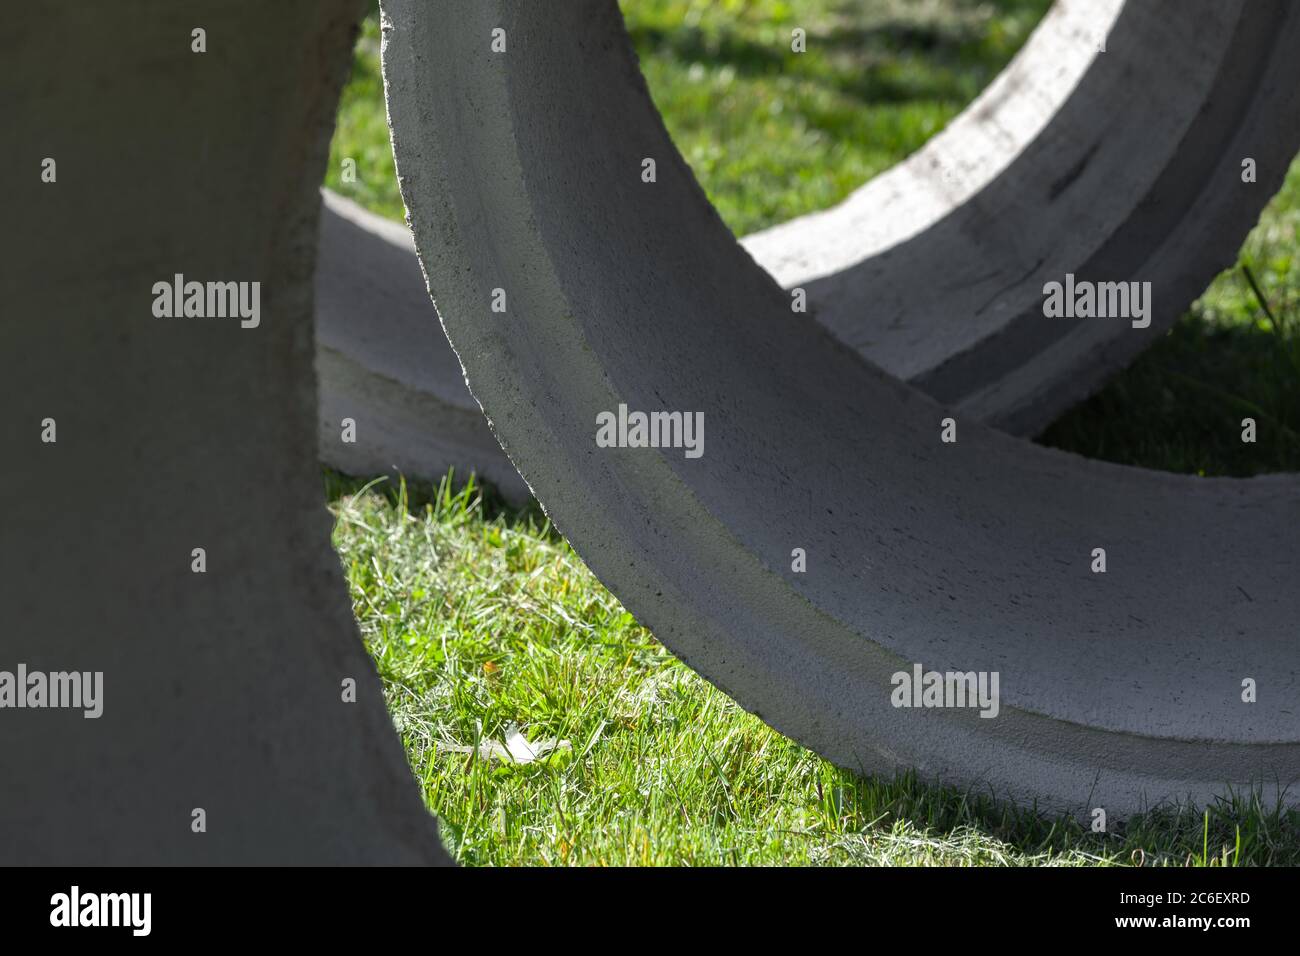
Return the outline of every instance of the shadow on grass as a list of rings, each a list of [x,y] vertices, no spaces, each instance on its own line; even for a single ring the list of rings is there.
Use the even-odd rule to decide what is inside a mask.
[[[839,806],[827,808],[845,821],[860,821],[860,827],[847,826],[835,847],[844,853],[872,856],[867,837],[901,826],[904,832],[932,843],[938,848],[951,847],[960,852],[965,834],[983,835],[1033,858],[1078,853],[1097,863],[1138,866],[1228,866],[1300,864],[1300,809],[1287,809],[1282,802],[1264,803],[1259,790],[1231,793],[1205,808],[1177,802],[1162,803],[1126,820],[1106,820],[1104,832],[1093,832],[1091,825],[1063,815],[1044,815],[1035,807],[1017,807],[987,794],[925,784],[908,771],[889,782],[827,767],[827,783],[818,785],[819,798]],[[976,843],[983,857],[988,855],[987,845]]]
[[[1215,324],[1194,310],[1097,394],[1055,421],[1040,438],[1040,443],[1094,458],[1182,473],[1242,477],[1265,473],[1300,471],[1300,320],[1262,313],[1260,322],[1226,326]],[[1256,442],[1242,441],[1245,418],[1256,420]]]

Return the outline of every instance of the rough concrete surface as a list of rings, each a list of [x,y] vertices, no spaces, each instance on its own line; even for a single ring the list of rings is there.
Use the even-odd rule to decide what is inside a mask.
[[[0,864],[437,863],[446,859],[384,705],[379,679],[359,637],[330,535],[317,460],[311,288],[321,177],[338,97],[363,5],[355,0],[62,2],[16,5],[4,19],[5,209],[0,354],[6,359],[0,490],[8,503],[0,532],[0,570],[6,619],[0,631],[0,671],[102,672],[101,715],[87,720],[81,709],[0,708]],[[190,280],[260,282],[260,322],[244,329],[239,318],[154,316],[152,286],[178,273]],[[57,160],[57,181],[40,181],[44,157]],[[206,53],[191,52],[195,27],[206,29]],[[56,420],[56,442],[41,441],[46,418]],[[193,572],[196,547],[205,549],[206,573]],[[356,703],[343,702],[346,679],[356,681]]]
[[[400,184],[440,318],[500,442],[587,564],[668,647],[766,721],[845,766],[871,772],[913,767],[924,777],[1079,813],[1096,806],[1121,816],[1168,797],[1212,798],[1231,786],[1259,784],[1268,798],[1300,778],[1300,648],[1293,636],[1300,609],[1300,479],[1202,480],[1095,462],[1035,446],[957,413],[958,442],[940,442],[944,408],[790,312],[788,295],[738,245],[710,207],[656,116],[613,2],[448,4],[385,0],[383,63]],[[704,413],[705,453],[694,460],[673,449],[597,447],[596,416],[619,407]],[[924,669],[1000,674],[1000,713],[990,720],[969,709],[893,707],[895,673]],[[1189,230],[1159,254],[1203,267],[1190,240],[1214,220],[1197,189],[1163,192]],[[1292,29],[1285,5],[1260,2],[1235,26],[1265,42]],[[1144,243],[1110,243],[1097,275],[1142,276]],[[491,289],[508,289],[510,315],[489,317]],[[510,37],[507,55],[490,53],[488,36],[498,26]],[[641,181],[642,158],[657,158],[657,183]],[[1093,549],[1107,550],[1108,573],[1092,573]],[[791,572],[792,549],[807,551],[807,573]],[[1244,679],[1258,682],[1258,703],[1242,702]],[[1145,139],[1125,132],[1139,167]],[[1226,156],[1204,153],[1224,173]]]

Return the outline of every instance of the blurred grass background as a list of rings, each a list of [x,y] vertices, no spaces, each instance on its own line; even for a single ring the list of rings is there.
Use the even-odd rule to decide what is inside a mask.
[[[772,731],[679,663],[606,592],[537,511],[505,512],[475,487],[369,484],[327,473],[326,491],[359,622],[384,681],[390,707],[428,801],[460,861],[473,864],[681,863],[1259,864],[1300,862],[1300,815],[1258,805],[1249,793],[1211,807],[1163,806],[1104,835],[997,802],[996,795],[927,787],[910,778],[867,780],[838,769]],[[1014,55],[1049,6],[1049,0],[626,0],[621,5],[647,80],[672,136],[726,222],[739,236],[839,201],[866,180],[914,152],[964,107]],[[1040,441],[1092,457],[1192,474],[1237,475],[1300,470],[1300,356],[1296,248],[1300,232],[1299,164],[1242,249],[1239,266],[1220,276],[1174,328],[1101,391],[1051,425]],[[402,218],[384,112],[376,18],[366,20],[332,146],[326,185],[391,218]],[[524,767],[463,753],[487,740],[503,741],[516,724],[530,740],[562,737],[571,746]],[[1240,442],[1240,420],[1249,414],[1260,422],[1258,444]],[[808,53],[791,56],[788,39],[795,25],[807,30]],[[356,160],[357,182],[339,180],[344,158]]]

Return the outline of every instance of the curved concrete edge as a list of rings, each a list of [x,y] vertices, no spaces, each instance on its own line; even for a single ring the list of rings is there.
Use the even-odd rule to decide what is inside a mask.
[[[409,230],[404,225],[390,222],[324,189],[315,285],[317,369],[320,390],[318,442],[321,461],[346,473],[365,476],[392,473],[436,479],[453,469],[459,477],[474,473],[492,484],[510,504],[523,505],[532,495],[496,441],[464,381],[463,372],[440,327],[436,310],[431,305]]]
[[[741,245],[786,289],[836,276],[935,227],[994,183],[1017,157],[1049,131],[1063,105],[1076,93],[1090,70],[1114,69],[1114,55],[1103,61],[1098,41],[1112,33],[1127,0],[1057,0],[1011,62],[972,103],[914,154],[864,184],[836,206],[799,217],[742,238]],[[1079,137],[1058,134],[1058,169],[1068,169],[1096,145]],[[818,290],[823,309],[845,309],[831,287]],[[864,318],[857,316],[830,323],[848,327]],[[884,363],[884,367],[897,377],[907,373]]]
[[[942,442],[941,406],[865,364],[844,346],[791,318],[787,297],[728,235],[658,120],[613,3],[584,0],[556,8],[497,2],[463,8],[385,0],[383,64],[400,183],[430,287],[446,328],[498,437],[583,560],[634,614],[685,661],[771,725],[846,767],[875,773],[912,766],[923,779],[977,789],[1045,809],[1124,816],[1170,798],[1208,801],[1235,787],[1258,786],[1266,800],[1300,797],[1300,737],[1292,707],[1300,695],[1300,647],[1289,637],[1300,614],[1299,479],[1199,480],[1086,461],[963,422],[957,443]],[[619,408],[704,415],[708,445],[697,459],[676,450],[597,445],[598,416]],[[971,707],[895,706],[896,679],[914,668],[1001,676],[994,719]],[[492,288],[506,288],[514,305],[508,321],[485,321]],[[486,38],[499,26],[511,37],[508,55],[492,55]],[[640,182],[641,158],[658,157],[658,182]],[[1241,698],[1245,678],[1269,689],[1251,704]],[[1108,572],[1092,572],[1097,546],[1109,553]],[[794,548],[806,554],[806,571],[791,566]]]
[[[10,184],[3,253],[5,404],[0,433],[7,454],[0,487],[11,503],[0,531],[0,575],[6,591],[0,672],[83,673],[99,715],[87,718],[82,707],[0,708],[0,862],[7,864],[427,864],[448,862],[385,708],[380,681],[358,635],[322,501],[316,451],[311,288],[321,177],[337,102],[363,5],[355,0],[87,3],[56,0],[7,13],[5,181]],[[241,327],[241,317],[157,317],[155,285],[179,273],[188,281],[260,282],[256,326]],[[56,159],[57,181],[41,182],[43,156]],[[206,52],[192,52],[194,29],[205,30]]]

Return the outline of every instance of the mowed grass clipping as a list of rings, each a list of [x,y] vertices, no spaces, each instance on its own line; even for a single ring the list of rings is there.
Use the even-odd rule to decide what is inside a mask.
[[[1249,793],[1208,808],[1168,805],[1103,833],[998,802],[993,794],[928,787],[910,777],[869,781],[836,768],[771,730],[674,659],[599,583],[538,512],[510,513],[458,479],[434,486],[363,482],[327,473],[326,492],[355,609],[417,778],[452,850],[464,864],[850,864],[1259,865],[1300,863],[1300,813],[1259,805]],[[869,177],[911,154],[961,110],[1020,47],[1049,1],[881,0],[628,0],[622,6],[649,85],[675,141],[729,226],[739,235],[836,203]],[[1293,252],[1300,237],[1300,165],[1246,244],[1240,265],[1221,276],[1179,324],[1096,396],[1062,417],[1041,440],[1092,457],[1188,473],[1243,475],[1300,468],[1300,269]],[[383,106],[375,16],[367,20],[341,108],[325,184],[390,218],[402,218]],[[505,741],[513,728],[532,741],[559,739],[569,745],[522,766],[479,756],[482,744]],[[1250,414],[1259,420],[1259,443],[1240,443],[1240,419]],[[808,54],[791,56],[788,36],[796,25],[808,31]],[[357,181],[341,182],[344,158],[356,160]]]

